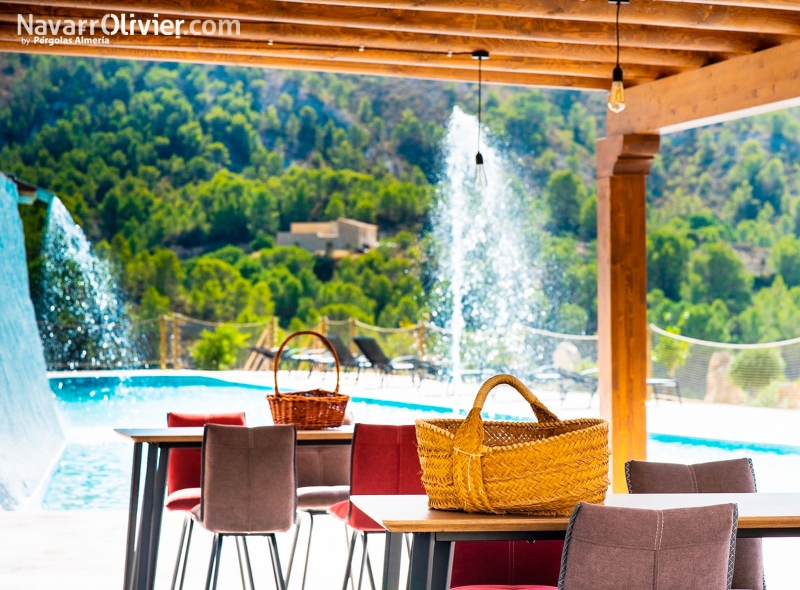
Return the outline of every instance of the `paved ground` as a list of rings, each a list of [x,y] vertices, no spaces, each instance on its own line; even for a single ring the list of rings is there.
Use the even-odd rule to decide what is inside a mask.
[[[126,514],[118,511],[32,512],[0,513],[0,590],[44,590],[59,589],[102,590],[120,588],[122,577]],[[799,412],[792,411],[659,401],[648,403],[648,430],[655,433],[714,439],[800,446]],[[479,384],[465,384],[454,388],[426,380],[419,389],[406,378],[392,377],[383,382],[374,375],[363,375],[357,385],[353,376],[343,377],[342,391],[353,395],[463,408],[471,406]],[[346,554],[343,526],[330,518],[320,518],[316,527],[307,590],[337,590],[341,588]],[[767,579],[769,590],[797,590],[800,586],[800,540],[765,540]],[[563,404],[555,391],[537,390],[537,394],[561,418],[599,415],[598,400],[594,399],[589,408],[589,395],[582,393],[570,393]],[[180,517],[168,513],[164,520],[157,588],[169,588],[181,522]],[[193,543],[186,588],[202,588],[208,562],[210,536],[200,530]],[[486,410],[520,416],[530,413],[530,407],[512,390],[503,387],[490,397]],[[257,588],[272,588],[267,547],[263,540],[255,539],[251,545]],[[223,553],[220,589],[237,588],[241,585],[235,548],[229,545]],[[223,376],[227,379],[271,383],[271,374],[232,372]],[[296,374],[280,376],[290,386],[302,387],[317,380]],[[371,552],[376,572],[381,571],[382,541],[377,537]],[[284,563],[288,557],[289,534],[280,539]],[[299,590],[300,580],[296,569],[290,587]],[[304,533],[300,545],[304,547]]]

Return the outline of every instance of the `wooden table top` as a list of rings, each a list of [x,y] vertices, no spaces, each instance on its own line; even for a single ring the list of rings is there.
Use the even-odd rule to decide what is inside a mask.
[[[456,511],[432,510],[427,507],[427,495],[369,496],[351,496],[352,503],[392,533],[486,532],[551,531],[561,531],[567,528],[569,517],[552,517],[509,515],[473,514]],[[737,503],[739,512],[739,528],[800,528],[800,494],[760,494],[608,494],[605,504],[611,506],[646,509],[668,509]]]
[[[204,427],[172,427],[170,428],[124,428],[114,429],[117,433],[133,442],[140,443],[202,443]],[[352,440],[354,428],[353,426],[343,426],[339,428],[319,430],[297,430],[297,441],[317,441],[321,442],[343,440]]]

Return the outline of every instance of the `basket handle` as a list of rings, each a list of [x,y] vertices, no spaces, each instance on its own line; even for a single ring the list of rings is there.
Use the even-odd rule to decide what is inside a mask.
[[[318,337],[325,345],[332,354],[335,362],[336,370],[336,385],[334,393],[338,394],[339,390],[340,368],[340,363],[339,358],[334,348],[328,339],[323,335],[317,332],[311,331],[298,331],[288,336],[279,347],[274,362],[274,392],[276,396],[280,396],[278,385],[278,372],[281,355],[287,343],[294,338],[301,335],[310,335]]]
[[[511,375],[505,374],[498,374],[488,379],[481,387],[476,397],[473,407],[475,409],[482,410],[489,393],[498,385],[504,384],[509,385],[516,389],[530,405],[539,422],[544,422],[559,421],[558,417],[554,414],[517,378]]]

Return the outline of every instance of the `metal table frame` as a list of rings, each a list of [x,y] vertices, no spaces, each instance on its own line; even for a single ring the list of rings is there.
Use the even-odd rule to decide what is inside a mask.
[[[454,542],[485,541],[513,541],[564,540],[566,531],[511,531],[496,530],[475,532],[412,532],[413,541],[411,553],[408,590],[448,590],[452,568]],[[404,535],[409,532],[387,532],[382,581],[382,590],[401,590],[401,555]],[[800,537],[800,525],[789,527],[740,528],[737,531],[737,538],[775,538]]]
[[[167,468],[171,448],[198,448],[202,446],[201,440],[192,442],[163,440],[142,442],[134,440],[127,534],[124,581],[123,590],[150,590],[154,589],[162,518],[166,493]],[[298,438],[297,445],[330,445],[339,444],[350,445],[352,441],[346,438],[336,439],[314,439],[302,440]],[[143,487],[141,478],[143,462],[145,466]],[[147,445],[146,460],[143,451],[143,445]],[[124,435],[129,436],[123,431],[117,431]],[[196,429],[177,429],[176,431]],[[157,429],[161,432],[167,429]],[[141,509],[139,498],[141,494]]]

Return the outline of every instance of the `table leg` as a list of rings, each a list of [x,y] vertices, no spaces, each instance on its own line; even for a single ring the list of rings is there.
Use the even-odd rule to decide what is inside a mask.
[[[135,443],[134,446],[131,483],[126,550],[125,564],[124,585],[123,590],[131,590],[131,580],[134,566],[136,534],[139,492],[141,469],[142,443]]]
[[[408,590],[428,590],[430,577],[430,566],[432,555],[432,535],[429,533],[418,533],[413,535],[413,542],[409,567],[409,585]]]
[[[403,533],[394,533],[386,532],[386,541],[382,589],[385,590],[399,590],[400,582],[401,554],[402,556],[403,537]]]
[[[452,567],[453,543],[448,541],[437,541],[434,537],[432,552],[430,571],[430,580],[427,590],[448,590]]]
[[[144,488],[142,494],[142,506],[140,514],[136,553],[135,558],[135,567],[132,578],[134,590],[147,590],[147,581],[148,563],[150,555],[150,547],[153,504],[158,451],[158,445],[149,442],[148,449]]]
[[[166,485],[167,469],[170,451],[169,447],[163,447],[159,445],[159,454],[158,465],[153,496],[152,523],[150,533],[150,554],[148,562],[148,581],[147,586],[148,590],[152,589],[155,585],[155,579],[162,518],[164,507]]]

